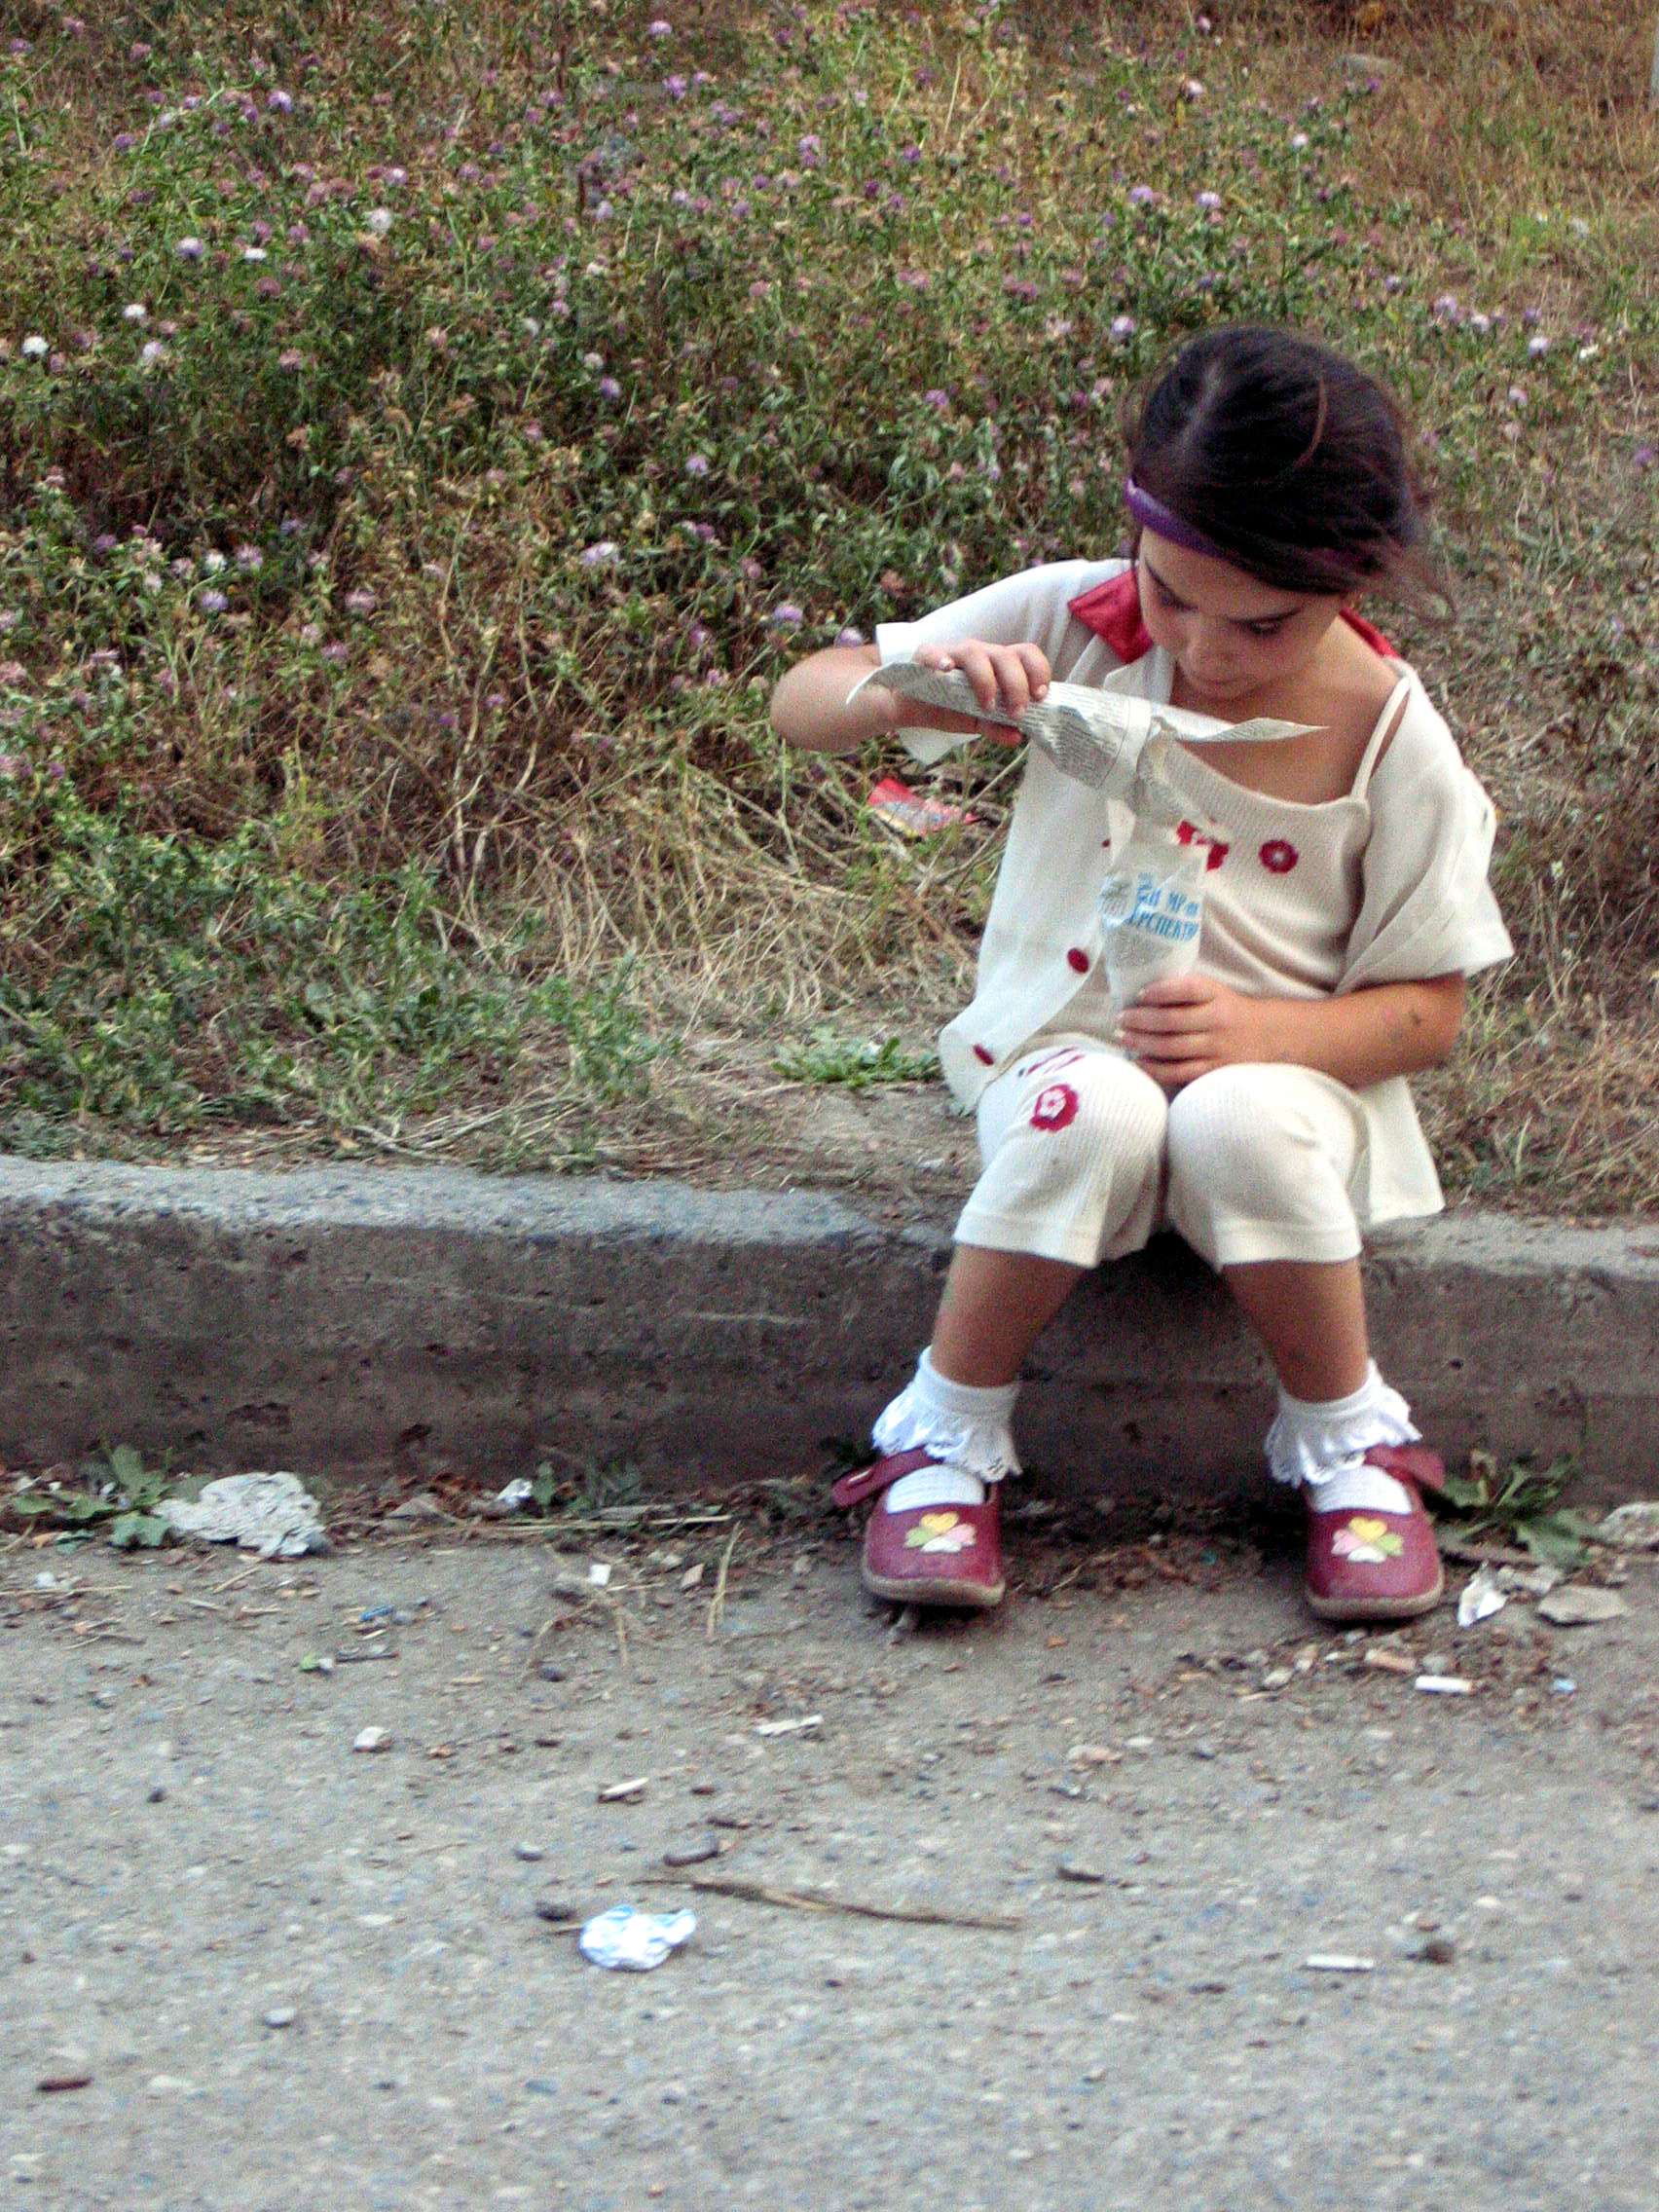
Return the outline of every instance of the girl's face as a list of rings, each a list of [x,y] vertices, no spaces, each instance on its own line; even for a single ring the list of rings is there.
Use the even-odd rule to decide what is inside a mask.
[[[1142,535],[1136,569],[1143,620],[1155,643],[1170,651],[1194,699],[1220,709],[1298,674],[1308,665],[1343,605],[1340,596],[1303,594],[1267,584],[1217,558],[1189,550],[1147,530]]]

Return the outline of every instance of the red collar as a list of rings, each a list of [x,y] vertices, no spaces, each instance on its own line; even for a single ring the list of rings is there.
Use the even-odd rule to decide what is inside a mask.
[[[1132,568],[1068,602],[1070,613],[1106,642],[1122,662],[1132,663],[1152,649],[1153,641],[1142,620],[1136,574]],[[1345,607],[1341,610],[1342,617],[1377,652],[1388,659],[1397,658],[1396,649],[1380,631],[1359,614]]]

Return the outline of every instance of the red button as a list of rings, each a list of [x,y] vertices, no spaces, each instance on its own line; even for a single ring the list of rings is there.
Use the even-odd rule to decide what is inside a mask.
[[[994,1054],[981,1044],[973,1048],[975,1056],[984,1064],[989,1065],[994,1065]]]
[[[1087,973],[1090,965],[1088,955],[1081,947],[1071,947],[1066,954],[1067,962],[1073,970],[1081,974]]]

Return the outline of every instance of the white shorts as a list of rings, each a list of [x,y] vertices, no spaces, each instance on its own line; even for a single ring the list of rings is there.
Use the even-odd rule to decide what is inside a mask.
[[[1201,1076],[1171,1097],[1116,1048],[1081,1035],[1050,1040],[1029,1051],[985,1090],[977,1108],[977,1130],[985,1169],[954,1230],[957,1242],[1090,1266],[1140,1249],[1157,1228],[1172,1227],[1216,1269],[1267,1261],[1340,1262],[1358,1255],[1362,1243],[1351,1193],[1367,1136],[1360,1102],[1343,1084],[1315,1071],[1285,1064],[1237,1064]]]

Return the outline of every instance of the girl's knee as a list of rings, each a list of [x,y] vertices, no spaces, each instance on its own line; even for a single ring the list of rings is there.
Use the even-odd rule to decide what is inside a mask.
[[[1086,1060],[1079,1070],[1066,1070],[1060,1081],[1070,1082],[1077,1098],[1076,1122],[1081,1143],[1093,1151],[1132,1160],[1161,1159],[1167,1128],[1168,1103],[1161,1088],[1139,1068],[1115,1056],[1101,1055]],[[1033,1123],[1037,1124],[1037,1108],[1033,1109]]]
[[[1167,1108],[1167,1146],[1171,1180],[1211,1188],[1274,1181],[1283,1173],[1300,1174],[1307,1134],[1288,1106],[1275,1069],[1250,1064],[1222,1067],[1195,1080],[1176,1094]]]

